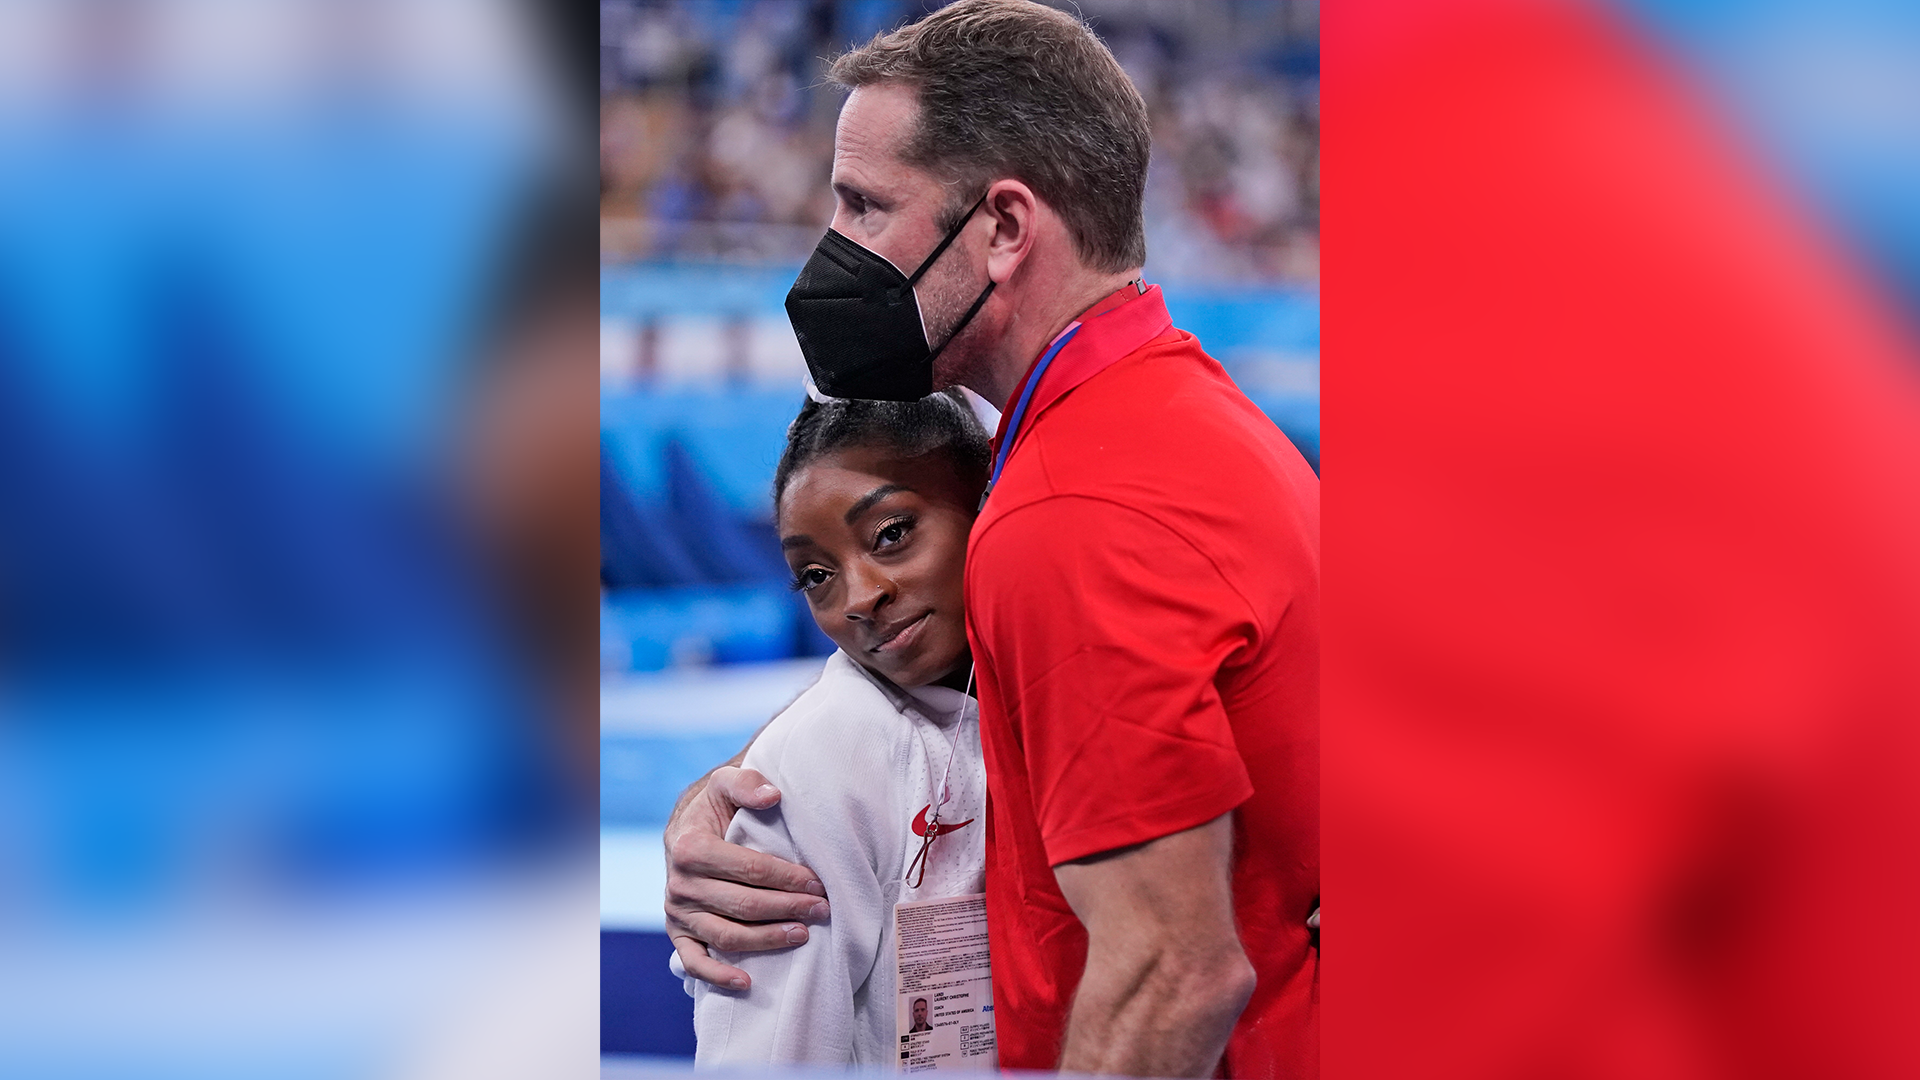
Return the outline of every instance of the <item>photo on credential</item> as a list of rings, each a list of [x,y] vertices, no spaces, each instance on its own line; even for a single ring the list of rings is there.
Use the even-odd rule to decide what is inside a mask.
[[[823,0],[815,3],[601,0],[601,1050],[604,1073],[713,1065],[843,1064],[928,1072],[1015,1068],[1166,1075],[1317,1075],[1319,1016],[1319,4],[1146,5],[1108,0]],[[1145,1013],[1121,1016],[1118,987],[1144,986]]]

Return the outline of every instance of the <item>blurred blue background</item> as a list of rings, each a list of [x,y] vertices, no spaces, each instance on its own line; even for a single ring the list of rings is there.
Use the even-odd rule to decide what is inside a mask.
[[[833,212],[827,180],[840,92],[821,85],[825,59],[932,6],[892,1],[643,3],[606,0],[601,5],[601,656],[602,1048],[607,1054],[691,1055],[691,1002],[666,971],[670,948],[662,931],[662,827],[678,792],[738,749],[813,678],[831,647],[788,582],[771,523],[770,483],[789,423],[801,405],[804,366],[783,308],[784,296]],[[1318,467],[1319,405],[1317,5],[1268,3],[1141,4],[1090,2],[1078,5],[1142,86],[1155,122],[1155,152],[1146,206],[1150,279],[1162,284],[1176,325],[1193,333]]]
[[[584,660],[593,605],[593,226],[584,169],[591,76],[569,89],[557,56],[566,35],[535,5],[506,0],[440,5],[328,0],[213,5],[185,0],[15,0],[0,6],[0,957],[0,1076],[544,1075],[592,1067],[591,667],[559,656],[569,622]]]

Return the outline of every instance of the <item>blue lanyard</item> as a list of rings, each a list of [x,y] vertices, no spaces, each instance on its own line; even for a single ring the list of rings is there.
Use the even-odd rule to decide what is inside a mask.
[[[1036,389],[1054,357],[1077,335],[1080,325],[1076,323],[1060,336],[1040,359],[1025,386],[1009,418],[1004,439],[993,464],[988,485],[981,499],[981,508],[994,487],[1014,445],[1027,408]]]

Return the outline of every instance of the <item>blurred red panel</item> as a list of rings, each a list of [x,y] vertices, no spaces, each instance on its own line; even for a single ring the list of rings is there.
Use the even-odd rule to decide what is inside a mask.
[[[1920,1042],[1909,1037],[1920,938],[1920,461],[1914,351],[1872,293],[1650,47],[1600,9],[1575,4],[1364,1],[1329,6],[1325,21],[1325,839],[1331,948],[1324,1053],[1328,1077],[1920,1075]]]

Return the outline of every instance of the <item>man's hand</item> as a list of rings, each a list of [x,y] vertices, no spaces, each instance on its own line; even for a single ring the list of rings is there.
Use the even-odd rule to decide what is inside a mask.
[[[1232,1028],[1253,993],[1255,974],[1236,937],[1230,877],[1232,817],[1229,813],[1200,826],[1143,844],[1058,865],[1054,872],[1067,900],[1088,931],[1088,958],[1069,1018],[1060,1068],[1064,1072],[1117,1073],[1151,1076],[1209,1076],[1215,1071]]]
[[[688,791],[670,819],[664,835],[667,855],[666,926],[687,974],[717,986],[746,990],[751,981],[744,971],[709,957],[705,945],[733,951],[764,951],[804,943],[809,935],[803,924],[781,920],[824,919],[829,911],[822,884],[809,869],[726,841],[724,837],[736,808],[766,809],[778,803],[781,794],[756,770],[722,766]]]

